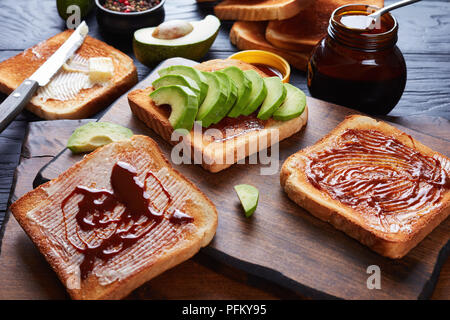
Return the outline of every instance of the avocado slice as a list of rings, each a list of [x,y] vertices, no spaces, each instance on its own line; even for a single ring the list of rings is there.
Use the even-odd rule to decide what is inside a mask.
[[[219,71],[215,71],[214,74],[217,75],[223,87],[227,88],[227,99],[225,103],[222,107],[217,119],[214,123],[217,123],[221,121],[228,113],[233,106],[237,98],[237,88],[233,82],[230,77],[229,77],[224,73]]]
[[[250,93],[252,89],[252,84],[250,80],[246,76],[243,71],[235,66],[231,66],[221,70],[230,77],[236,86],[238,91],[238,95],[235,104],[231,110],[228,114],[229,117],[237,117],[241,115],[243,111],[246,107],[250,97]]]
[[[217,75],[211,72],[201,72],[206,77],[209,87],[208,92],[203,102],[199,108],[196,120],[201,122],[203,127],[209,127],[213,123],[220,121],[221,111],[228,97],[227,93],[227,89],[224,85],[219,79]]]
[[[269,119],[272,115],[278,108],[282,104],[286,97],[286,88],[281,81],[280,77],[267,77],[269,78],[264,78],[264,82],[266,86],[267,90],[267,95],[263,103],[257,116],[257,118],[264,120]]]
[[[247,116],[254,112],[263,102],[267,95],[267,89],[262,77],[254,70],[247,70],[243,72],[252,83],[252,89],[250,93],[250,97],[246,107],[242,113],[243,115]]]
[[[131,138],[133,136],[133,132],[129,129],[113,123],[107,122],[91,122],[77,128],[68,139],[67,147],[74,153],[90,152],[101,146],[117,141]]]
[[[160,105],[167,104],[171,106],[171,112],[168,120],[174,129],[185,129],[189,131],[192,129],[198,109],[198,99],[194,92],[186,86],[173,85],[171,86],[167,86],[161,87],[150,93],[150,97],[156,105]]]
[[[297,117],[303,113],[305,109],[306,103],[306,97],[303,91],[290,84],[286,83],[284,85],[285,89],[286,87],[287,93],[286,98],[282,105],[274,112],[272,116],[276,120],[286,121]]]
[[[208,15],[202,21],[191,21],[190,24],[193,28],[192,31],[182,36],[171,39],[164,39],[158,38],[155,32],[156,27],[152,27],[140,29],[134,32],[133,43],[133,50],[136,57],[140,62],[149,67],[154,66],[163,60],[173,57],[182,57],[194,60],[200,60],[206,54],[216,38],[220,27],[220,20],[216,17],[212,15]]]
[[[186,76],[172,74],[168,74],[159,78],[154,81],[153,80],[152,86],[156,89],[160,88],[161,87],[173,85],[178,85],[185,86],[189,88],[197,95],[198,99],[200,99],[200,89],[196,82],[191,78]]]
[[[191,67],[182,65],[177,65],[158,70],[158,75],[162,76],[170,74],[183,75],[191,78],[196,82],[200,89],[200,95],[199,106],[205,98],[208,91],[208,84],[206,79],[204,75],[199,71]]]
[[[250,185],[246,184],[242,184],[234,186],[234,188],[239,198],[244,211],[247,218],[251,216],[253,214],[257,207],[259,199],[259,193],[258,189]]]

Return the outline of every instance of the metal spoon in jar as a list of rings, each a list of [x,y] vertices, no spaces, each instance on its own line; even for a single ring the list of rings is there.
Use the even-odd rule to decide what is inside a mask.
[[[404,0],[392,4],[386,7],[382,8],[367,16],[368,17],[367,22],[367,29],[371,29],[377,24],[374,22],[378,21],[383,14],[392,10],[405,6],[406,6],[422,0]]]

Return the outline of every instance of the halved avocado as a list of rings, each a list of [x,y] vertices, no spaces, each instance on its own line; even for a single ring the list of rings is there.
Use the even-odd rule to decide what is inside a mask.
[[[257,118],[264,120],[269,119],[272,115],[279,107],[282,104],[286,97],[286,88],[281,81],[280,77],[267,77],[269,78],[264,78],[264,82],[266,86],[267,90],[267,95],[263,103],[257,116]]]
[[[183,75],[192,78],[196,82],[200,89],[200,95],[199,106],[205,98],[208,91],[208,85],[206,77],[199,71],[191,67],[182,65],[175,65],[177,66],[172,66],[159,70],[158,73],[160,76],[169,75],[167,74]]]
[[[171,112],[168,120],[174,129],[185,129],[189,131],[192,129],[198,109],[198,99],[194,92],[189,88],[185,86],[174,85],[162,87],[150,93],[150,97],[156,105],[164,105],[166,104],[171,106]]]
[[[87,16],[92,9],[94,5],[95,0],[58,0],[56,1],[57,9],[59,14],[62,19],[67,20],[68,17],[74,13],[68,13],[67,10],[69,6],[73,5],[77,5],[80,9],[80,13],[81,17],[79,18],[83,19]]]
[[[91,122],[79,127],[73,132],[68,141],[67,146],[73,153],[89,152],[94,150],[109,143],[130,138],[133,136],[133,132],[129,129],[114,123],[106,122]]]
[[[202,104],[199,108],[196,120],[201,121],[202,127],[209,127],[213,123],[220,121],[221,110],[225,103],[227,99],[227,90],[220,81],[218,76],[211,72],[203,72],[203,74],[206,78],[209,86],[208,92]]]
[[[200,100],[200,89],[196,82],[191,78],[186,76],[170,74],[169,74],[159,78],[154,81],[153,80],[152,86],[156,89],[160,88],[161,87],[173,85],[178,85],[185,86],[189,88],[197,95],[199,100]]]
[[[306,97],[303,91],[290,84],[286,83],[284,85],[285,89],[286,87],[287,93],[286,98],[282,105],[274,112],[272,116],[276,120],[286,121],[297,117],[303,113],[305,109],[306,103]]]
[[[244,73],[252,83],[252,90],[250,93],[250,97],[247,106],[244,110],[242,114],[247,116],[254,112],[263,102],[267,95],[267,89],[264,82],[262,77],[254,70],[245,70]]]
[[[156,37],[155,31],[156,27],[145,28],[137,30],[134,34],[133,45],[134,54],[139,61],[145,65],[151,67],[163,60],[173,57],[182,57],[194,60],[199,60],[206,54],[216,38],[220,26],[220,22],[218,18],[212,15],[208,15],[203,20],[190,22],[193,28],[192,31],[183,36],[172,39],[163,39]]]
[[[237,117],[241,115],[243,110],[245,109],[249,100],[252,87],[251,81],[247,78],[242,70],[235,66],[231,66],[222,70],[220,70],[230,77],[236,86],[238,91],[238,95],[235,103],[228,115],[230,117]]]
[[[221,121],[228,113],[233,106],[237,98],[237,88],[233,82],[230,77],[228,77],[225,73],[218,71],[217,71],[213,73],[218,76],[218,77],[221,83],[221,85],[227,89],[227,99],[225,103],[222,107],[219,115],[217,120],[213,123],[217,123]]]

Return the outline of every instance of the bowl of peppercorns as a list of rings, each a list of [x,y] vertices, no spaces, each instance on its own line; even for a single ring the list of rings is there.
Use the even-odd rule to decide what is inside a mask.
[[[165,17],[164,6],[165,0],[95,0],[97,8],[97,21],[102,30],[109,33],[132,36],[135,30],[145,27],[157,26],[163,22]]]

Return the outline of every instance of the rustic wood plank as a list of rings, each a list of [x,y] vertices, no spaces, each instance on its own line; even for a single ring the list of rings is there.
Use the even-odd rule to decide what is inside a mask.
[[[260,176],[260,165],[235,165],[228,169],[215,174],[210,173],[195,165],[181,165],[176,168],[197,185],[215,204],[219,211],[219,226],[214,240],[204,251],[222,262],[274,281],[300,293],[312,296],[333,296],[343,298],[363,298],[372,299],[389,298],[408,299],[430,297],[439,270],[448,254],[444,247],[449,245],[450,219],[443,223],[417,247],[404,258],[396,261],[381,257],[326,223],[318,220],[289,200],[279,185],[279,175]],[[290,155],[300,149],[314,143],[333,128],[348,115],[356,112],[309,97],[309,120],[305,129],[280,143],[280,165]],[[130,128],[135,132],[148,135],[156,140],[169,159],[171,147],[132,115],[124,96],[116,102],[100,120],[117,122]],[[262,196],[257,211],[252,219],[244,218],[232,187],[239,183],[250,183],[258,187]],[[80,158],[66,151],[41,172],[42,177],[49,179],[55,177]],[[450,155],[450,142],[398,126],[421,142],[446,155]],[[365,269],[372,264],[379,265],[383,272],[383,290],[367,290]],[[180,63],[192,65],[191,61],[183,59],[168,59],[161,67]],[[158,75],[154,72],[137,86],[145,87]],[[448,123],[443,122],[441,129],[448,130]],[[438,262],[440,251],[443,257]],[[328,267],[321,265],[326,261]],[[329,282],[335,283],[330,287]]]

